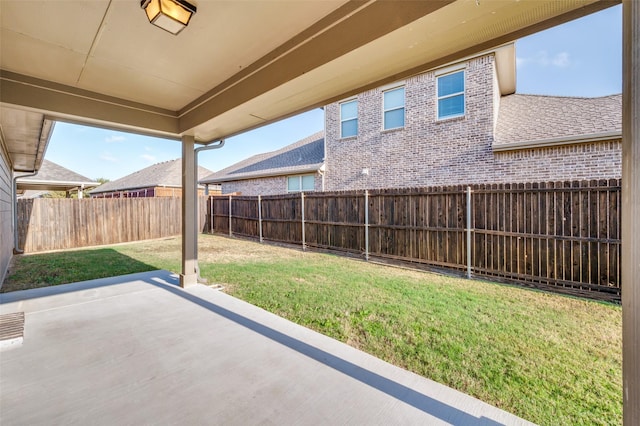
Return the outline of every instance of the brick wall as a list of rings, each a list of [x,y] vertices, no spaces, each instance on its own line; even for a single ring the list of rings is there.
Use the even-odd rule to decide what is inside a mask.
[[[498,97],[493,54],[465,62],[465,116],[446,120],[436,120],[436,74],[429,72],[405,80],[405,128],[386,131],[382,130],[382,90],[377,88],[358,95],[358,136],[340,140],[339,103],[326,105],[326,174],[325,187],[328,191],[373,188],[428,186],[473,183],[494,183],[607,178],[619,178],[621,174],[621,154],[619,141],[494,153],[492,147]]]
[[[496,152],[488,165],[493,172],[495,182],[519,182],[542,181],[581,180],[621,178],[621,168],[622,160],[621,139],[616,140],[581,144],[502,152]]]
[[[263,195],[275,195],[287,193],[287,176],[277,176],[275,177],[269,177],[229,182],[222,183],[222,194],[239,193],[242,195],[252,196]],[[316,191],[322,191],[322,176],[316,172],[314,185]]]

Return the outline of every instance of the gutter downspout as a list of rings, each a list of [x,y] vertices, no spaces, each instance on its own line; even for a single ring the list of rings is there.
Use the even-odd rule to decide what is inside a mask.
[[[12,192],[12,207],[13,225],[14,241],[14,245],[13,254],[23,254],[24,250],[19,249],[18,232],[17,202],[17,180],[20,178],[37,176],[38,172],[36,169],[35,171],[25,174],[13,177]]]
[[[196,184],[198,184],[198,154],[202,151],[206,151],[211,150],[218,149],[222,148],[225,144],[225,139],[217,140],[217,144],[211,144],[214,142],[210,142],[205,145],[194,150],[195,154],[195,164]]]
[[[203,151],[213,150],[222,148],[225,144],[225,139],[220,139],[215,143],[213,143],[217,141],[206,142],[205,145],[195,149],[194,152],[194,161],[195,165],[194,169],[196,185],[196,205],[193,210],[195,211],[197,216],[198,208],[198,186],[199,182],[198,175],[198,154]],[[196,261],[197,281],[203,283],[207,283],[206,279],[202,278],[200,274],[199,266]],[[197,243],[195,249],[196,259],[198,258]]]
[[[214,142],[218,142],[218,143],[214,145],[212,144],[214,141],[208,143],[201,147],[197,148],[194,150],[196,155],[195,159],[196,165],[196,169],[198,160],[197,154],[202,151],[211,150],[222,148],[225,144],[225,139],[220,140]]]

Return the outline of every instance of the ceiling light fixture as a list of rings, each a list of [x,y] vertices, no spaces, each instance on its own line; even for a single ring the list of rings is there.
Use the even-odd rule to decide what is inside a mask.
[[[141,6],[145,11],[148,18],[151,23],[175,35],[181,32],[188,24],[192,16],[197,11],[196,6],[184,0],[141,0]]]

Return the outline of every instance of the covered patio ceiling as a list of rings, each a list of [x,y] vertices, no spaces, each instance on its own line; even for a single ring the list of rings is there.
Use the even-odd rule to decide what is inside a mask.
[[[1,0],[0,89],[2,135],[17,171],[38,169],[48,138],[46,122],[54,119],[101,126],[178,139],[184,135],[193,135],[198,143],[223,138],[248,130],[384,83],[396,80],[572,19],[619,3],[614,0],[524,0],[520,1],[470,0],[406,1],[199,1],[197,12],[187,29],[176,37],[149,24],[138,0],[107,0],[41,1]],[[23,130],[14,132],[12,123],[19,123]]]
[[[619,0],[549,0],[311,1],[198,1],[198,12],[183,32],[175,37],[149,24],[138,0],[0,0],[0,144],[6,148],[13,171],[33,171],[41,166],[52,121],[68,121],[183,140],[183,187],[194,189],[183,197],[183,276],[194,282],[197,269],[196,225],[191,206],[195,203],[194,140],[201,143],[224,138],[377,86],[403,78],[620,3]],[[623,15],[623,183],[622,218],[623,336],[625,425],[640,425],[640,310],[636,309],[640,300],[640,215],[640,123],[637,119],[640,106],[640,5],[634,0],[626,0]]]

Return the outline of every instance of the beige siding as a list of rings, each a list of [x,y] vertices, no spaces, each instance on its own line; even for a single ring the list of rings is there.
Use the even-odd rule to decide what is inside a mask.
[[[5,275],[10,260],[12,256],[13,246],[13,233],[12,218],[11,173],[8,163],[8,157],[0,144],[0,284],[4,279]]]

